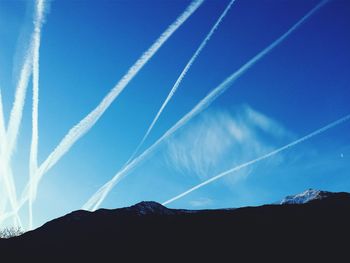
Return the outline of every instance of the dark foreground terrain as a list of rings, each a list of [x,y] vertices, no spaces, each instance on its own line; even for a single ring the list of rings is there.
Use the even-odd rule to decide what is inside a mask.
[[[157,262],[288,262],[350,262],[350,193],[329,193],[319,198],[315,198],[303,203],[298,201],[295,205],[290,200],[281,204],[234,209],[193,211],[168,209],[155,202],[143,202],[128,208],[110,210],[102,209],[95,212],[77,211],[47,223],[41,227],[24,235],[6,240],[0,240],[0,262]]]

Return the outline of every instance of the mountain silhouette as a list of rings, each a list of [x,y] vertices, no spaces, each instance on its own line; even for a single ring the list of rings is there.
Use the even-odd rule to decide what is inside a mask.
[[[169,209],[155,202],[142,202],[130,207],[115,209],[100,209],[94,212],[79,210],[53,220],[34,230],[10,239],[0,239],[0,258],[11,260],[2,262],[22,262],[26,260],[33,262],[186,262],[250,262],[254,261],[295,262],[316,261],[347,262],[348,241],[350,236],[350,193],[334,193],[309,189],[302,194],[287,197],[281,203],[254,207],[246,207],[234,209],[194,210]]]

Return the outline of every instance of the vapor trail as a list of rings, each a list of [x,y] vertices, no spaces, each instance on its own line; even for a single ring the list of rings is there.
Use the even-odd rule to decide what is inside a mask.
[[[133,159],[140,149],[148,137],[154,126],[158,120],[164,109],[171,99],[176,92],[180,84],[188,71],[201,52],[205,47],[208,42],[228,12],[235,0],[231,0],[231,1],[220,16],[216,22],[198,48],[188,62],[178,78],[173,86],[166,99],[163,103],[161,107],[153,120],[147,131],[139,144],[136,148],[134,152],[129,159],[126,164],[127,164]]]
[[[34,31],[31,36],[30,44],[24,58],[24,63],[22,67],[16,89],[15,98],[11,111],[6,137],[5,151],[2,157],[2,168],[3,176],[5,179],[5,184],[13,211],[15,211],[14,215],[18,222],[20,223],[17,206],[17,196],[12,171],[10,166],[13,153],[15,147],[22,118],[23,110],[29,79],[32,73],[34,52],[37,39],[40,39],[40,33],[44,18],[44,2],[41,0],[36,0],[36,7],[34,19]]]
[[[12,172],[8,165],[7,157],[6,152],[6,145],[7,143],[5,123],[3,112],[2,95],[0,89],[0,178],[5,187],[6,193],[1,193],[5,196],[0,196],[1,202],[5,203],[9,200],[13,210],[17,205],[15,185],[13,178]],[[15,214],[14,223],[21,226],[21,222],[18,214]],[[0,217],[0,226],[2,221]]]
[[[5,199],[8,199],[12,209],[13,223],[16,226],[22,227],[22,223],[20,218],[18,214],[18,210],[17,207],[18,207],[16,190],[13,176],[11,168],[8,166],[7,162],[6,157],[1,157],[3,158],[0,164],[0,174],[2,177],[3,182],[4,180],[4,185],[6,190],[7,198]],[[1,224],[1,219],[0,221],[0,226]]]
[[[4,120],[3,109],[2,100],[1,87],[0,89],[0,167],[4,166],[3,165],[3,160],[2,156],[4,152],[5,148],[6,138],[6,133]],[[0,213],[3,213],[3,210],[6,206],[7,199],[5,193],[1,193],[0,191],[0,199],[3,204],[0,207]],[[3,173],[0,169],[0,181],[2,185],[2,183]],[[0,218],[0,222],[1,224],[1,220]]]
[[[15,99],[13,105],[10,115],[7,132],[7,136],[8,154],[12,155],[13,151],[17,138],[20,124],[22,117],[24,103],[29,79],[31,74],[32,53],[30,50],[25,56],[24,63],[20,73],[20,77],[17,86],[15,95]]]
[[[4,147],[6,142],[6,131],[4,118],[3,111],[2,97],[1,88],[0,91],[0,156],[2,155],[4,151]],[[0,163],[1,161],[1,156],[0,158]]]
[[[38,179],[38,183],[42,176],[58,162],[62,157],[75,143],[75,142],[91,129],[111,104],[125,88],[126,86],[152,57],[159,49],[178,28],[200,7],[204,0],[194,0],[186,9],[162,34],[153,44],[136,62],[101,102],[98,106],[68,132],[59,144],[43,163],[40,165],[37,178]]]
[[[181,198],[202,187],[232,173],[240,170],[247,167],[255,164],[271,157],[289,149],[290,148],[295,146],[315,136],[328,130],[349,120],[350,118],[350,114],[344,117],[325,126],[303,137],[288,144],[269,153],[255,159],[242,164],[235,167],[219,174],[199,184],[180,194],[174,197],[163,203],[163,205],[169,204]]]
[[[150,155],[162,142],[168,138],[175,132],[182,127],[189,121],[200,113],[209,106],[212,102],[232,85],[237,78],[238,78],[284,40],[304,22],[326,3],[329,0],[326,0],[319,3],[287,31],[267,47],[251,59],[245,64],[226,79],[216,88],[212,91],[203,99],[189,112],[183,117],[152,145],[136,158],[123,168],[109,181],[101,188],[84,204],[83,209],[89,210],[93,210],[97,209],[112,188],[118,182],[129,172]],[[103,187],[104,191],[100,192]]]
[[[10,212],[5,213],[0,215],[0,226],[2,221],[8,219],[6,218],[13,217],[15,215],[17,215],[19,210],[23,207],[28,200],[29,192],[28,194],[29,188],[29,184],[27,184],[24,191],[23,190],[22,195],[17,204],[17,205],[16,209],[14,209]],[[1,165],[0,167],[1,169]]]
[[[38,115],[39,93],[39,54],[41,38],[41,25],[43,18],[45,7],[45,0],[36,0],[36,18],[34,32],[35,32],[33,40],[33,60],[32,69],[33,73],[32,80],[33,89],[32,110],[32,136],[30,153],[29,168],[29,184],[30,188],[29,193],[29,229],[31,230],[33,227],[33,215],[32,208],[37,186],[35,177],[38,166],[37,160],[38,152],[38,141],[39,137],[38,130]]]

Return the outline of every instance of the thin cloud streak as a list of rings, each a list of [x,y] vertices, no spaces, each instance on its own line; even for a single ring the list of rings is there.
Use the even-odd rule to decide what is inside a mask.
[[[7,132],[8,140],[8,150],[11,156],[17,140],[19,129],[21,122],[22,118],[23,110],[29,79],[32,74],[33,66],[33,58],[35,50],[35,46],[38,38],[40,40],[40,35],[44,20],[44,5],[43,0],[36,0],[36,6],[34,22],[34,31],[31,36],[31,42],[27,51],[24,58],[24,63],[21,70],[16,89],[15,98],[11,111],[8,126]]]
[[[39,138],[38,127],[38,115],[39,93],[39,54],[41,38],[41,24],[42,24],[45,7],[45,0],[36,0],[36,7],[37,19],[35,22],[35,33],[33,41],[33,63],[32,68],[33,72],[32,81],[33,88],[32,109],[32,136],[30,152],[29,169],[29,183],[30,187],[29,194],[29,229],[33,229],[33,210],[32,208],[37,186],[36,179],[35,177],[38,166],[37,160],[38,156],[38,142]]]
[[[0,89],[0,156],[2,155],[4,151],[4,147],[6,140],[6,132],[4,116],[3,111],[2,95],[1,88]],[[0,161],[1,163],[1,159],[0,157]]]
[[[18,82],[15,95],[15,98],[10,115],[7,132],[7,146],[8,152],[11,156],[16,143],[22,117],[24,104],[25,100],[27,87],[28,85],[29,79],[32,73],[32,66],[31,68],[32,60],[32,45],[30,45],[29,50],[26,54],[24,59],[24,63],[22,68],[20,72],[20,76]]]
[[[100,189],[84,204],[83,209],[89,210],[93,210],[97,209],[109,192],[116,184],[118,182],[140,163],[148,157],[160,144],[194,117],[200,113],[205,109],[218,97],[225,91],[243,74],[277,46],[281,43],[292,33],[317,11],[329,1],[327,0],[320,2],[287,31],[263,50],[232,74],[217,87],[212,91],[203,99],[189,112],[173,126],[159,139],[141,154],[118,172],[115,176],[102,187],[108,192],[104,194],[100,194]]]
[[[127,165],[134,158],[148,137],[163,111],[176,92],[179,86],[190,68],[205,47],[208,42],[230,9],[232,5],[236,0],[231,0],[231,1],[220,16],[200,45],[188,62],[178,78],[172,88],[152,122],[144,136],[139,144],[136,148],[134,152],[126,163]]]
[[[11,160],[17,140],[20,126],[22,119],[23,111],[29,79],[32,73],[33,67],[33,58],[35,51],[35,46],[38,39],[40,39],[40,34],[44,19],[44,4],[42,0],[37,0],[34,18],[34,31],[31,36],[31,42],[24,58],[24,63],[21,70],[16,90],[14,103],[10,115],[6,138],[5,150],[2,157],[2,169],[4,180],[11,206],[18,224],[22,226],[18,214],[18,207],[16,189],[12,172],[10,165],[11,164]]]
[[[124,89],[127,85],[155,54],[174,32],[198,9],[205,0],[194,0],[187,8],[161,35],[146,52],[144,52],[140,58],[135,63],[115,86],[106,96],[96,108],[92,111],[68,132],[59,144],[43,163],[40,165],[37,177],[38,183],[47,171],[51,169],[70,149],[81,137],[89,131],[118,96]]]
[[[291,148],[324,132],[349,120],[350,118],[350,114],[347,115],[311,133],[284,146],[277,149],[257,158],[237,166],[233,168],[219,174],[199,184],[180,194],[162,203],[162,205],[167,205],[191,193],[192,192],[225,176],[227,176],[242,169],[250,166],[267,159],[278,154]]]

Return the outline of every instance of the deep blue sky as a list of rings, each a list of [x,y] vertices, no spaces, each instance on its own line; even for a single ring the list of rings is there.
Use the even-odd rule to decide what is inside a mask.
[[[142,200],[164,201],[225,169],[289,142],[350,113],[350,81],[350,2],[345,0],[329,2],[279,46],[246,73],[202,114],[182,129],[173,139],[116,186],[103,204],[104,208],[125,206]],[[137,59],[186,7],[191,1],[60,1],[52,1],[43,29],[40,55],[39,162],[43,161],[70,128],[91,111]],[[38,199],[35,205],[36,225],[81,207],[90,196],[119,170],[138,144],[170,89],[185,65],[229,1],[206,1],[194,14],[169,40],[126,88],[91,131],[76,144],[72,149],[46,176],[40,185]],[[238,180],[223,179],[207,186],[176,202],[170,207],[195,208],[211,208],[261,204],[278,200],[287,194],[296,193],[310,187],[336,191],[350,191],[350,124],[346,123],[280,155],[242,172]],[[147,141],[143,150],[159,137],[211,90],[253,56],[282,34],[319,1],[252,1],[237,0],[209,43],[190,70]],[[28,1],[14,1],[0,0],[0,84],[7,119],[12,104],[16,81],[32,28],[33,4]],[[200,139],[205,126],[210,131],[199,144],[210,143],[213,135],[216,139],[233,119],[246,134],[250,134],[242,144],[235,145],[234,138],[221,138],[229,141],[226,146],[208,145],[198,151],[213,151],[199,160],[191,159],[189,165],[193,170],[182,167],[183,163],[173,160],[171,149],[181,153],[193,133]],[[20,136],[13,164],[19,191],[27,178],[28,153],[31,133],[31,84],[28,91]],[[269,130],[261,134],[253,121],[247,117],[247,109],[264,116],[283,130],[280,136]],[[208,164],[211,160],[215,160],[203,176],[194,167]]]

